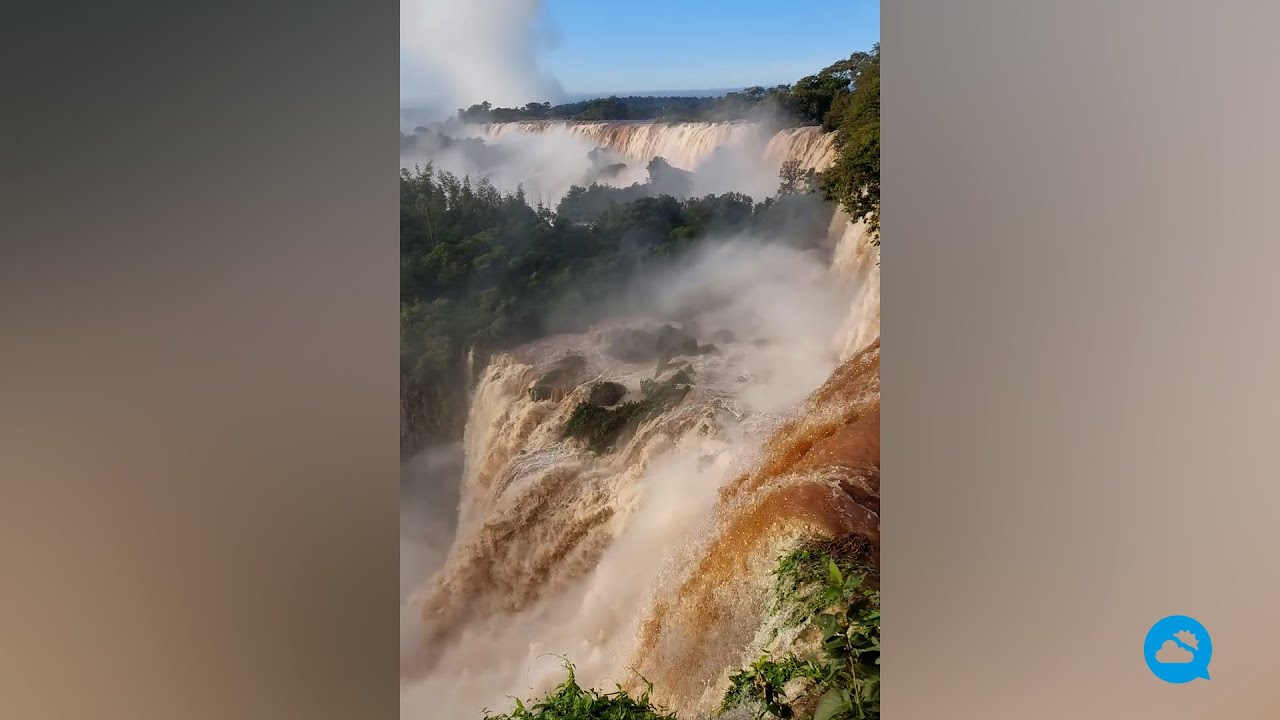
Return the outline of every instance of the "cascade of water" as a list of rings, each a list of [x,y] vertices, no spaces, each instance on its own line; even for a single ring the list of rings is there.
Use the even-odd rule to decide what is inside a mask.
[[[771,135],[759,124],[746,122],[654,122],[522,121],[481,126],[473,131],[482,136],[498,139],[517,134],[541,134],[562,131],[584,139],[596,146],[606,148],[635,163],[645,163],[659,155],[677,168],[694,171],[719,148],[754,147],[775,173],[786,160],[799,160],[803,168],[823,170],[834,160],[833,134],[822,131],[818,126],[783,129]]]
[[[732,330],[713,352],[678,359],[691,367],[694,387],[678,404],[642,422],[609,453],[598,454],[564,438],[567,420],[598,378],[618,381],[629,390],[623,402],[640,398],[640,382],[654,377],[653,363],[628,363],[610,354],[604,330],[542,339],[480,365],[464,438],[465,463],[456,536],[442,567],[408,600],[417,650],[410,686],[402,694],[402,717],[477,716],[480,707],[505,707],[508,695],[540,695],[564,677],[556,653],[571,657],[582,685],[631,683],[630,667],[656,683],[657,699],[681,713],[705,713],[720,700],[726,674],[757,652],[769,575],[781,551],[801,536],[860,536],[878,542],[879,442],[879,250],[863,224],[838,211],[828,233],[834,250],[829,268],[802,253],[776,246],[708,255],[697,270],[663,288],[673,310],[681,293],[709,299],[696,316],[704,328]],[[750,123],[544,123],[491,124],[482,133],[497,140],[511,134],[569,133],[638,162],[660,155],[676,166],[692,170],[710,164],[719,147],[752,146],[760,162],[776,168],[789,159],[819,170],[833,161],[832,137],[816,128],[794,128],[765,137]],[[565,369],[544,396],[529,391],[555,368]],[[795,413],[804,395],[821,385]]]
[[[724,485],[702,542],[652,596],[643,617],[631,667],[655,685],[655,699],[685,716],[703,716],[714,712],[725,692],[729,673],[753,661],[770,638],[760,631],[768,618],[770,579],[779,557],[802,539],[856,537],[876,547],[879,540],[879,340],[842,364],[793,417],[769,438],[759,459],[750,470]]]
[[[847,214],[840,210],[833,219],[833,226],[840,222],[844,226],[833,256],[832,271],[854,291],[848,315],[834,342],[841,359],[847,359],[880,337],[880,248],[865,223],[850,221]]]

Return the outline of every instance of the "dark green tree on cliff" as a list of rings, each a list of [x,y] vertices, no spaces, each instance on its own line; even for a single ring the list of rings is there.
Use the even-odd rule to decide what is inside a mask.
[[[854,70],[856,76],[852,78],[853,91],[836,97],[827,119],[835,121],[837,159],[823,176],[823,188],[828,198],[837,201],[854,217],[867,217],[872,230],[878,234],[880,207],[880,49],[878,43],[867,56],[866,62]]]

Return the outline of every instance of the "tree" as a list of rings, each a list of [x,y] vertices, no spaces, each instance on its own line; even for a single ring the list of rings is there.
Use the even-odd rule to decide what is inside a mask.
[[[834,141],[837,153],[835,163],[823,174],[822,187],[827,198],[837,201],[855,218],[865,218],[872,231],[878,235],[880,204],[880,48],[877,42],[868,59],[859,69],[857,77],[853,79],[854,89],[837,107],[839,114],[839,123]]]
[[[778,192],[779,197],[813,192],[816,187],[817,181],[816,172],[810,168],[804,168],[800,160],[795,159],[784,162],[779,172],[780,184]]]
[[[692,190],[692,173],[672,166],[663,157],[655,156],[647,166],[650,183],[658,194],[665,194],[680,197],[688,196]]]

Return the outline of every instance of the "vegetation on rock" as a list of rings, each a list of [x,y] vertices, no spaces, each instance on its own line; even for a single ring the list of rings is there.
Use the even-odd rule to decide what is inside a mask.
[[[878,44],[850,70],[854,76],[852,91],[838,97],[827,118],[836,133],[835,140],[837,156],[833,166],[823,173],[822,186],[828,197],[839,202],[853,218],[866,217],[870,228],[878,237],[880,216],[880,49]]]
[[[688,393],[692,381],[688,373],[681,370],[660,381],[646,380],[641,382],[642,399],[610,408],[584,401],[576,406],[566,423],[564,431],[566,436],[583,440],[589,448],[599,453],[608,452],[620,436],[677,404]]]
[[[738,706],[755,707],[757,718],[810,717],[814,720],[877,720],[880,716],[880,592],[872,584],[876,568],[857,555],[832,555],[829,545],[807,545],[782,558],[775,573],[775,612],[783,612],[782,620],[788,624],[809,623],[821,641],[817,652],[799,656],[792,651],[775,658],[767,652],[750,666],[733,675],[721,707],[722,713]]]
[[[769,718],[804,720],[880,720],[880,601],[877,570],[868,557],[868,547],[855,539],[809,542],[780,559],[775,574],[775,612],[783,612],[784,623],[807,626],[818,637],[815,651],[801,654],[789,652],[773,657],[767,653],[730,677],[730,686],[721,703],[720,714],[750,710],[758,720]],[[651,702],[652,684],[637,698],[618,688],[617,692],[604,694],[577,686],[572,665],[567,664],[569,678],[543,699],[528,707],[518,698],[511,714],[485,715],[488,720],[678,720]]]
[[[587,402],[593,405],[606,407],[614,405],[620,401],[626,394],[626,387],[620,383],[609,381],[602,381],[593,384],[590,389]]]

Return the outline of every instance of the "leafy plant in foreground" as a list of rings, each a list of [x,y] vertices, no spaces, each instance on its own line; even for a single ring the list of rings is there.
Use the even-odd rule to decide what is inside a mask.
[[[527,706],[519,699],[515,697],[516,708],[509,713],[491,715],[486,711],[486,720],[677,720],[675,715],[666,713],[650,701],[651,684],[646,684],[646,690],[638,697],[633,697],[619,686],[615,693],[602,693],[590,688],[584,689],[577,684],[573,665],[566,661],[565,665],[568,672],[568,678],[544,698],[531,706]]]
[[[819,612],[852,596],[860,586],[863,577],[876,571],[873,565],[857,559],[858,552],[838,552],[819,543],[809,543],[784,556],[774,571],[774,602],[770,612],[780,617],[785,625],[794,627],[811,619]],[[841,574],[842,582],[837,584],[828,582],[831,577],[830,568],[832,563]]]
[[[880,688],[880,599],[878,590],[867,588],[863,574],[847,572],[840,565],[857,566],[849,559],[840,560],[821,550],[807,546],[782,558],[775,573],[779,607],[790,611],[785,620],[810,620],[820,634],[820,658],[801,658],[792,653],[776,661],[766,655],[730,678],[730,688],[722,701],[721,712],[754,702],[758,707],[757,718],[775,717],[787,719],[797,716],[797,706],[803,704],[814,720],[877,720],[880,716],[879,700]],[[783,601],[799,593],[800,601],[787,607]],[[825,565],[825,578],[817,575],[816,569]],[[833,607],[833,612],[818,612]]]

